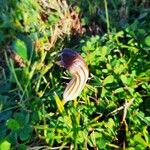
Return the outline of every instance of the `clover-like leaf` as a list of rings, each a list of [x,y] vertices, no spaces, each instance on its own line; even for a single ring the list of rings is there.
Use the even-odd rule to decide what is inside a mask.
[[[20,129],[20,125],[19,124],[15,119],[9,119],[7,122],[7,127],[12,130],[15,131],[19,129]]]
[[[150,46],[150,36],[147,36],[145,39],[145,44],[148,46]]]
[[[114,80],[114,76],[112,75],[110,75],[106,77],[103,82],[103,85],[109,84],[113,82]]]
[[[9,150],[11,145],[7,140],[5,140],[1,142],[0,145],[0,150]]]

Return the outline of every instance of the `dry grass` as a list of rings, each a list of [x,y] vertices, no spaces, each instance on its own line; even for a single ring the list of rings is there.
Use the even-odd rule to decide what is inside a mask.
[[[63,40],[65,36],[69,36],[68,37],[72,34],[81,33],[81,25],[79,17],[79,13],[78,15],[73,9],[70,9],[69,5],[68,5],[66,0],[61,1],[59,0],[39,0],[39,2],[42,8],[42,17],[44,22],[53,12],[57,12],[57,13],[59,17],[59,21],[54,25],[49,27],[51,34],[51,35],[49,38],[47,43],[45,43],[45,50],[49,50],[55,46],[55,44],[59,38],[63,38]]]

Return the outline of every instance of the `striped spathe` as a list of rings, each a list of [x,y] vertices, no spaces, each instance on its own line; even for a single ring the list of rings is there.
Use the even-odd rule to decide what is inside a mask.
[[[66,102],[70,100],[73,100],[78,97],[81,92],[83,89],[88,79],[89,74],[89,70],[87,65],[84,59],[76,52],[70,49],[66,48],[62,51],[61,58],[61,64],[71,73],[72,77],[71,81],[68,83],[66,88],[63,94],[64,101]]]

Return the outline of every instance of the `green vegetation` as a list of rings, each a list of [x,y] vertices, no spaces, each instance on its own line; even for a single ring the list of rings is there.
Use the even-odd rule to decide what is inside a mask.
[[[112,149],[116,149],[141,150],[150,149],[150,22],[150,5],[149,1],[139,1],[97,0],[84,0],[80,1],[70,0],[66,1],[52,0],[0,0],[0,99],[0,150],[12,150],[16,149],[21,150],[30,149],[28,150],[49,149],[53,148],[58,149],[103,149],[107,150]],[[74,48],[81,54],[89,66],[90,76],[86,85],[80,96],[75,101],[70,101],[64,106],[62,103],[62,96],[64,89],[70,78],[69,73],[57,63],[60,59],[60,53],[64,47]]]

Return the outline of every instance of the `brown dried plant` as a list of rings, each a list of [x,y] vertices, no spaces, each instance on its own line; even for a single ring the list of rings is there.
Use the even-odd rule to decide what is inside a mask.
[[[78,15],[73,9],[70,9],[69,5],[68,5],[66,0],[39,0],[39,2],[42,8],[42,12],[41,19],[42,17],[44,22],[53,12],[57,12],[57,14],[59,17],[59,21],[55,24],[49,27],[50,33],[51,31],[51,35],[48,39],[48,42],[44,44],[45,46],[44,50],[50,50],[53,46],[54,48],[55,44],[59,38],[61,39],[65,37],[65,36],[69,36],[72,34],[81,33],[81,25],[79,17],[79,13]]]

